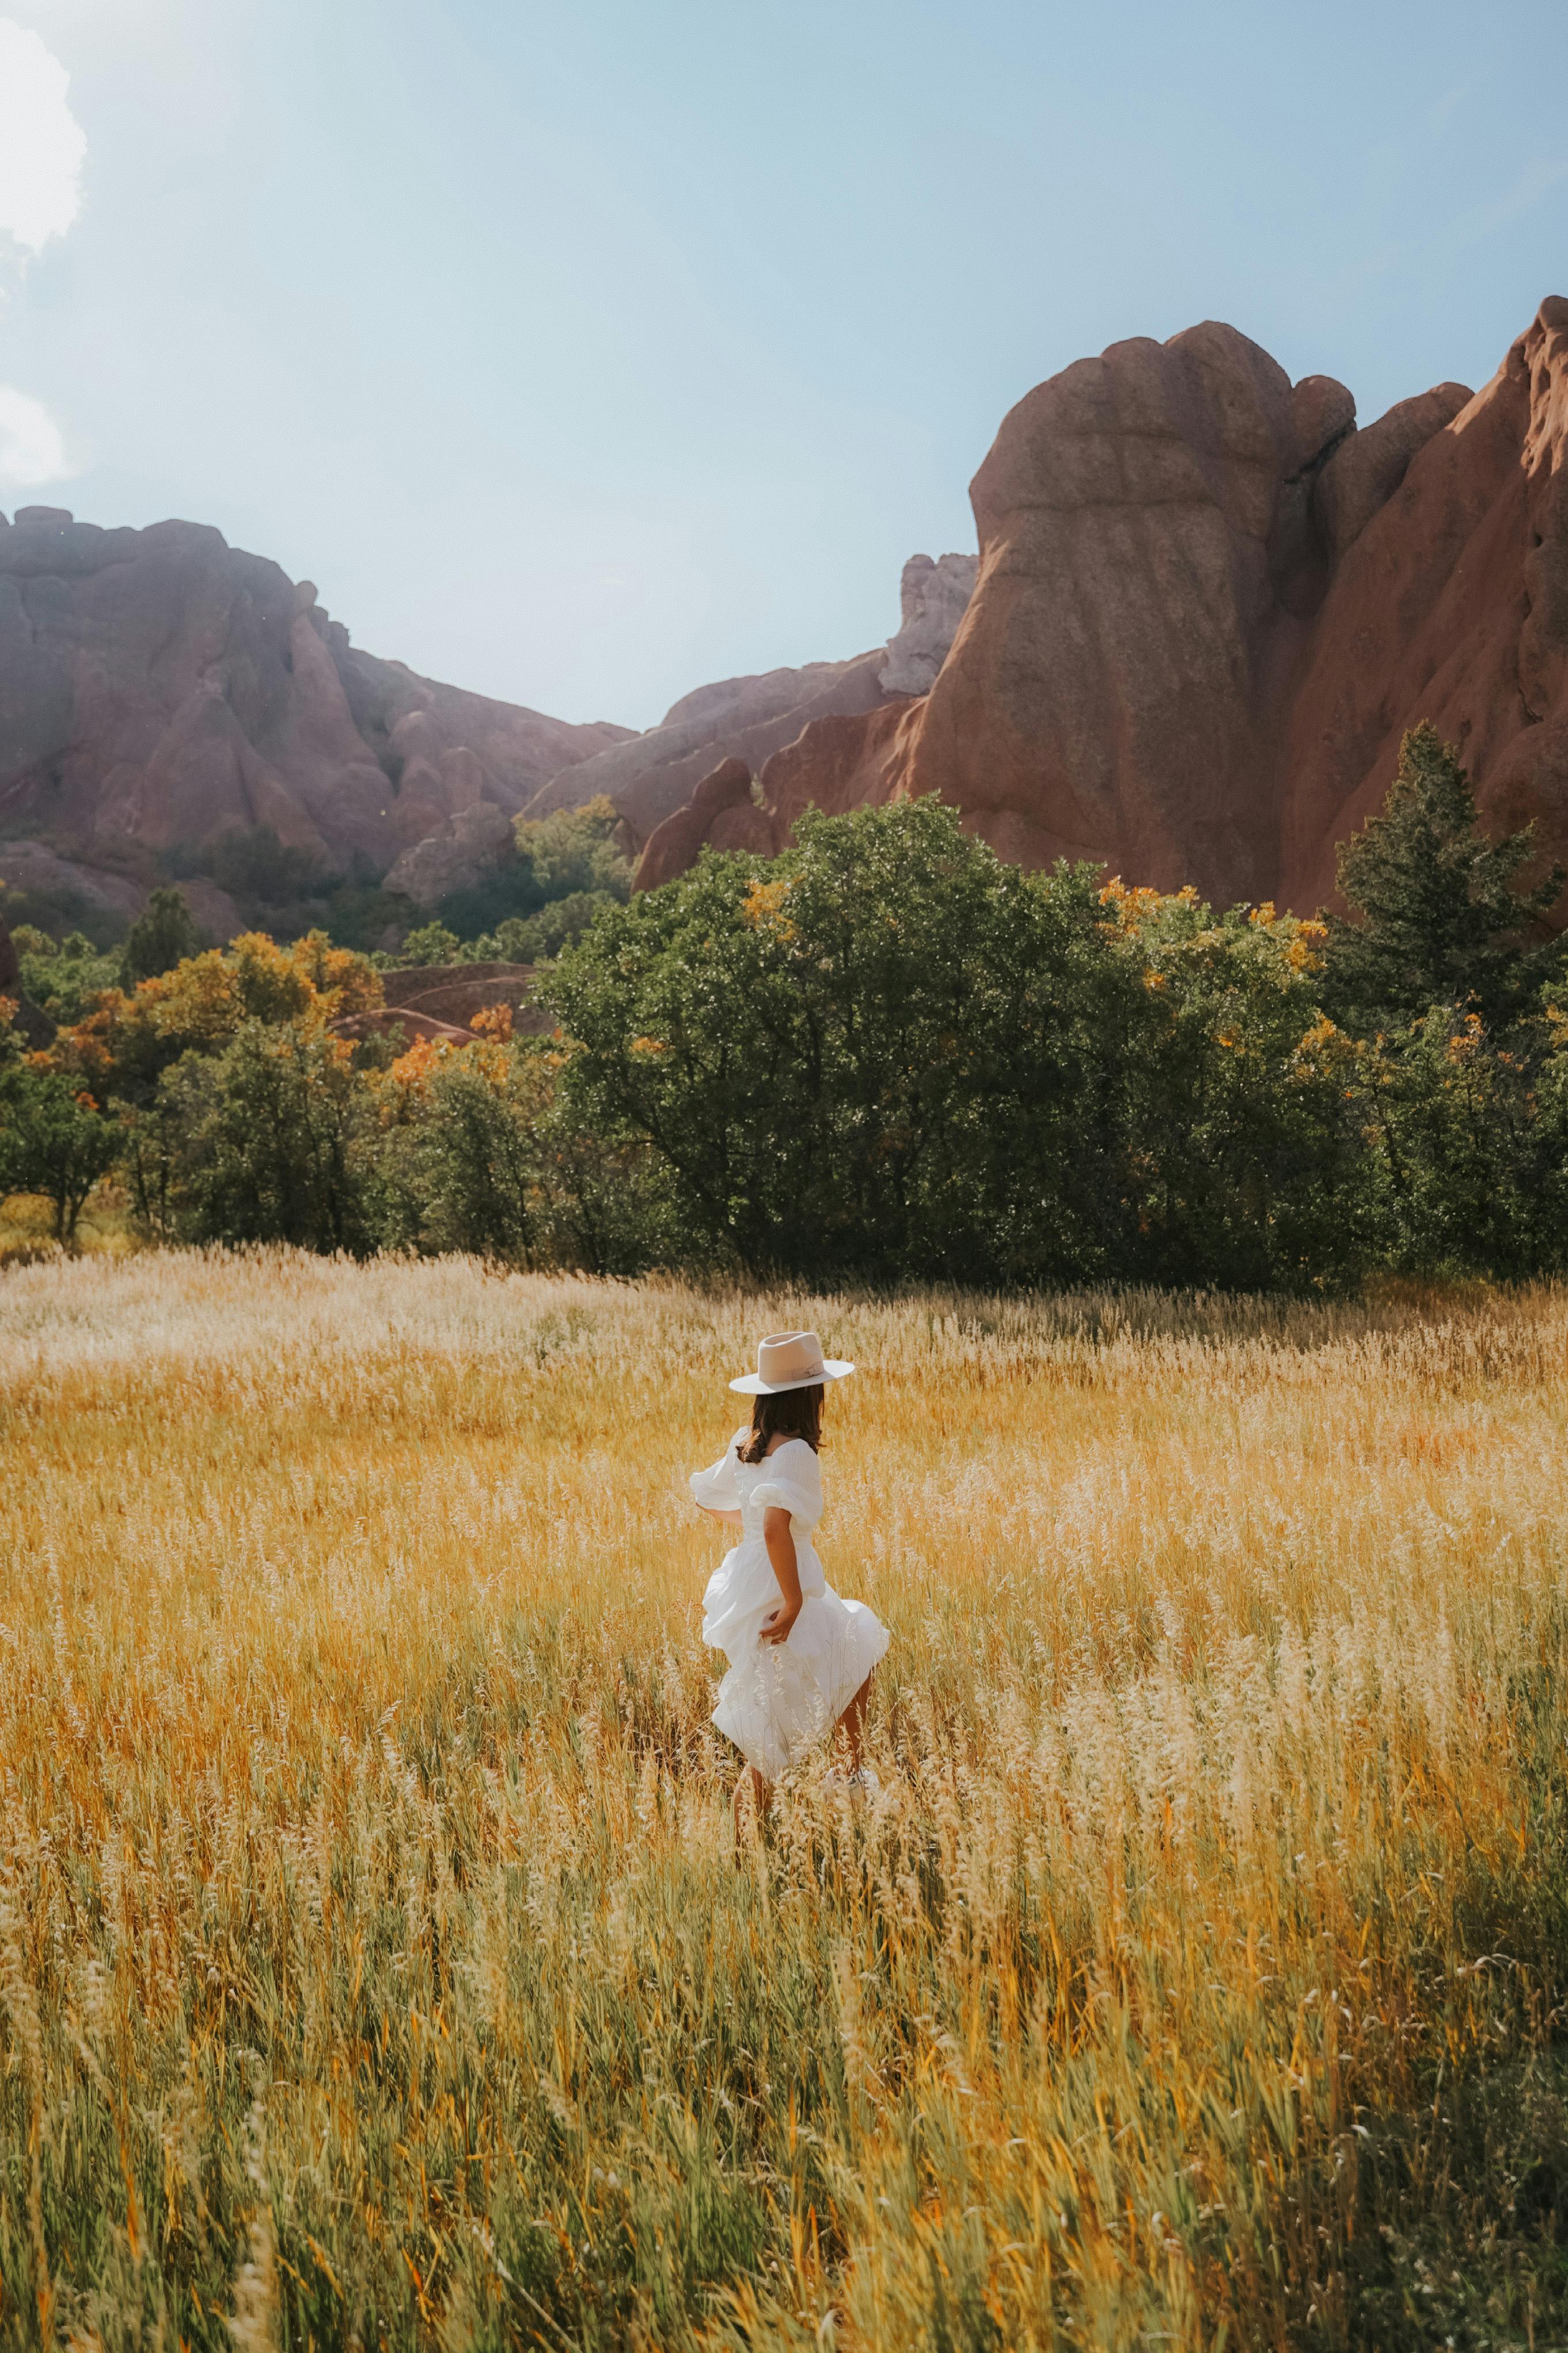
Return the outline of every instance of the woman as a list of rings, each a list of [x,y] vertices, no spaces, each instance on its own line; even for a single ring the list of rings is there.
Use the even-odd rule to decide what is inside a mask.
[[[824,1359],[817,1335],[810,1331],[776,1334],[759,1342],[757,1372],[731,1381],[731,1388],[755,1398],[751,1427],[739,1430],[721,1460],[689,1482],[698,1507],[742,1534],[707,1586],[703,1640],[730,1659],[711,1721],[738,1746],[748,1764],[735,1792],[737,1824],[748,1778],[759,1814],[766,1809],[768,1787],[807,1749],[839,1727],[846,1737],[852,1790],[874,1792],[876,1778],[862,1762],[861,1735],[872,1670],[889,1647],[889,1634],[868,1608],[840,1597],[828,1586],[809,1537],[824,1509],[818,1458],[825,1386],[854,1372],[852,1363]]]

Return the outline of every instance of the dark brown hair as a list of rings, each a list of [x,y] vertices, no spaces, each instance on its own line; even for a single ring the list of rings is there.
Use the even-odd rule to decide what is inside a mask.
[[[816,1451],[820,1451],[825,1385],[818,1383],[782,1392],[757,1396],[754,1399],[751,1437],[740,1451],[740,1461],[752,1466],[762,1461],[774,1435],[803,1440]]]

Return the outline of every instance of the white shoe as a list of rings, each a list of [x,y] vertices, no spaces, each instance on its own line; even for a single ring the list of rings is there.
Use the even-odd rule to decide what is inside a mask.
[[[865,1765],[847,1774],[835,1767],[826,1776],[823,1784],[824,1793],[834,1797],[841,1792],[847,1796],[852,1803],[869,1802],[880,1795],[881,1786],[879,1776],[871,1767]]]

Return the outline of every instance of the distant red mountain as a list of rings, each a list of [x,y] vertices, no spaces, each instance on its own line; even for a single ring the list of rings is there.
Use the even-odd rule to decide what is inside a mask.
[[[510,817],[562,769],[621,742],[630,731],[609,725],[577,726],[435,681],[361,651],[319,605],[312,585],[292,583],[275,563],[230,548],[216,530],[184,522],[110,531],[76,521],[64,510],[34,506],[0,523],[0,877],[124,914],[134,911],[161,852],[198,848],[226,830],[270,827],[284,843],[313,851],[331,869],[360,863],[380,876],[407,851],[483,804]]]
[[[339,870],[357,865],[427,905],[505,853],[510,818],[612,797],[651,886],[687,867],[706,843],[772,855],[807,806],[834,809],[935,790],[1003,855],[1030,864],[1088,858],[1134,881],[1312,908],[1332,893],[1335,847],[1384,798],[1404,729],[1425,718],[1461,746],[1494,827],[1536,821],[1542,857],[1568,853],[1568,301],[1551,297],[1481,392],[1439,385],[1359,429],[1351,391],[1323,375],[1293,384],[1262,348],[1223,323],[1118,344],[1040,385],[1009,413],[971,488],[981,556],[910,559],[897,637],[864,656],[698,689],[646,733],[566,723],[428,680],[357,649],[305,584],[190,522],[105,531],[37,506],[0,525],[0,881],[129,917],[171,853],[262,824]],[[199,920],[221,931],[230,902],[203,881],[191,886]]]
[[[1231,326],[1205,322],[1162,344],[1138,338],[1076,364],[1029,394],[1007,417],[971,489],[981,554],[975,592],[934,682],[923,696],[817,721],[751,775],[731,759],[650,838],[638,879],[651,885],[690,862],[704,841],[772,854],[806,806],[837,808],[935,790],[1004,856],[1037,866],[1062,857],[1100,861],[1131,881],[1312,908],[1332,894],[1335,847],[1383,801],[1404,730],[1426,718],[1463,748],[1484,815],[1499,828],[1534,819],[1543,857],[1568,852],[1568,301],[1550,297],[1481,392],[1443,384],[1358,430],[1352,395],[1330,377],[1291,383],[1272,358]]]

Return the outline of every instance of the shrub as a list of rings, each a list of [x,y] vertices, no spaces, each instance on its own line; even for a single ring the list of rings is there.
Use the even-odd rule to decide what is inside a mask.
[[[400,952],[401,961],[406,965],[438,966],[451,964],[458,955],[461,943],[456,934],[438,922],[431,922],[407,934]]]
[[[479,881],[447,897],[437,911],[440,922],[463,942],[478,942],[536,915],[558,902],[584,896],[623,903],[630,895],[633,862],[620,845],[623,823],[609,798],[600,796],[579,808],[559,811],[539,820],[517,819],[514,828],[516,856]],[[520,960],[531,961],[540,951],[536,947]]]
[[[537,1058],[505,1046],[468,1049],[442,1057],[431,1078],[416,1125],[410,1164],[411,1190],[420,1210],[416,1240],[422,1248],[457,1250],[530,1265],[537,1256],[544,1220],[540,1147],[535,1132],[547,1091]]]

